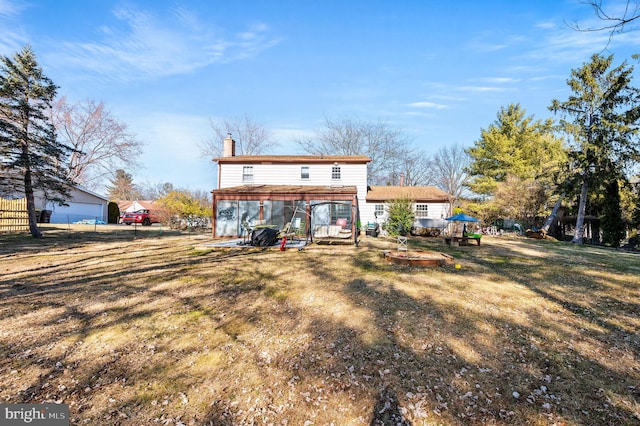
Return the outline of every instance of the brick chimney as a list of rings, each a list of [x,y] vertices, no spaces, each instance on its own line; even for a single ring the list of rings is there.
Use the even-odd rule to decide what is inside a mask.
[[[404,173],[400,173],[400,186],[403,187],[405,183],[405,177]]]
[[[235,156],[235,140],[232,139],[231,134],[232,133],[228,133],[226,138],[224,139],[223,144],[223,157],[231,157]]]

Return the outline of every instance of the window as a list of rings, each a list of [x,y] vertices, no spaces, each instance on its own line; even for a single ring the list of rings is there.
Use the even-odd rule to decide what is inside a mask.
[[[254,178],[253,171],[253,166],[243,166],[243,172],[242,181],[245,182],[253,182]]]
[[[302,166],[301,169],[301,179],[304,180],[308,180],[309,178],[309,166]]]
[[[428,216],[428,204],[416,204],[415,206],[416,214],[416,218],[427,218]]]
[[[340,166],[336,165],[332,166],[332,172],[331,179],[334,180],[340,180],[341,178],[341,171]]]
[[[342,225],[343,229],[351,226],[351,213],[352,207],[350,203],[343,203],[339,202],[334,204],[329,204],[331,221],[331,224]]]
[[[375,204],[375,208],[374,213],[375,217],[379,218],[383,217],[384,213],[385,213],[384,208],[384,204]]]

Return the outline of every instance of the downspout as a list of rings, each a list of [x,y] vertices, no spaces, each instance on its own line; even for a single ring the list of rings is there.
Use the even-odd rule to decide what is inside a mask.
[[[217,216],[216,211],[217,202],[216,198],[215,191],[212,191],[212,237],[216,239],[216,220]]]
[[[353,201],[355,205],[355,212],[353,212],[352,223],[352,232],[354,236],[354,243],[357,248],[358,244],[358,236],[360,229],[360,217],[359,204],[357,194],[356,194]]]
[[[305,211],[306,209],[306,226],[305,233],[307,241],[314,242],[312,241],[311,224],[311,199],[308,195],[305,200],[306,202]]]

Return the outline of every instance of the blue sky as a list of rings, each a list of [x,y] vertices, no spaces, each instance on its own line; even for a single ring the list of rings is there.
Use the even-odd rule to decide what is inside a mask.
[[[373,121],[386,121],[391,128],[402,129],[415,145],[431,155],[447,144],[470,146],[480,137],[480,130],[493,122],[500,107],[516,102],[536,118],[552,117],[547,108],[554,98],[565,100],[570,93],[565,82],[573,70],[607,47],[607,32],[576,32],[565,25],[576,20],[583,26],[600,25],[590,8],[576,0],[424,1],[241,1],[192,0],[188,1],[76,1],[0,0],[0,54],[10,56],[30,43],[47,75],[60,87],[59,94],[74,102],[89,98],[105,102],[110,111],[145,143],[141,169],[133,174],[136,184],[170,182],[179,187],[211,191],[216,185],[215,166],[200,154],[200,143],[213,137],[209,121],[246,114],[270,130],[280,145],[273,154],[303,154],[294,139],[322,129],[324,118],[349,117]],[[640,50],[640,30],[616,35],[607,48],[619,62]]]

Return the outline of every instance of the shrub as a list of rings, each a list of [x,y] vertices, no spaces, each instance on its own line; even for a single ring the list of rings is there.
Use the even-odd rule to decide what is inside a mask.
[[[388,234],[393,236],[409,234],[413,225],[415,218],[415,213],[413,209],[413,201],[406,199],[399,199],[401,200],[396,200],[388,204],[387,209],[388,217],[387,221],[383,224],[383,228]]]

